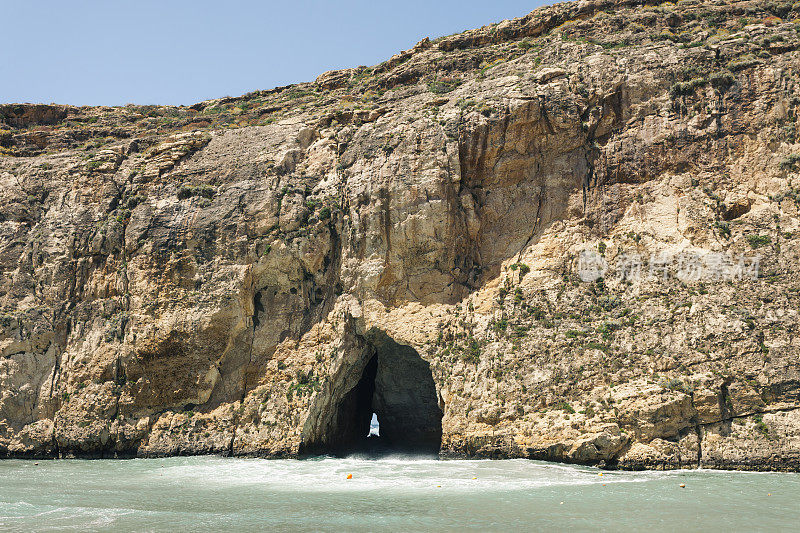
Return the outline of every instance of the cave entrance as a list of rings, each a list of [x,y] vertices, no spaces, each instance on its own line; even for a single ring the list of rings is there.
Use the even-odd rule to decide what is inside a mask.
[[[325,431],[315,432],[318,437],[305,442],[301,450],[306,453],[343,456],[353,453],[366,453],[372,455],[392,453],[438,454],[441,444],[443,414],[438,402],[436,390],[429,364],[412,347],[399,344],[381,331],[371,330],[365,337],[363,365],[358,382],[337,401],[333,401],[320,419]]]

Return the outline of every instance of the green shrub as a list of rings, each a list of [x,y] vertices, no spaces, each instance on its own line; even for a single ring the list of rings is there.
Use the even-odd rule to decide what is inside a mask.
[[[317,96],[317,93],[312,90],[306,90],[294,89],[296,90],[289,91],[286,95],[288,99],[296,99],[301,98],[307,96]]]
[[[178,199],[185,199],[196,196],[208,199],[212,199],[216,193],[215,187],[206,184],[194,185],[184,185],[179,186],[178,195]]]
[[[737,59],[730,61],[727,66],[728,69],[733,72],[737,72],[753,66],[759,63],[758,59],[754,55],[749,54]]]
[[[780,164],[781,168],[790,168],[794,166],[800,159],[800,154],[796,153],[792,153],[782,160]]]
[[[681,380],[677,378],[673,378],[668,381],[665,386],[670,390],[673,391],[686,392],[687,390],[686,386]]]
[[[513,336],[519,338],[524,337],[527,333],[529,331],[529,327],[524,325],[515,325],[513,328]]]
[[[130,197],[125,201],[124,208],[130,210],[132,210],[142,203],[146,201],[146,196],[142,194],[137,194],[131,197]]]
[[[726,90],[736,82],[736,78],[734,76],[730,71],[726,70],[722,70],[714,73],[710,76],[709,80],[712,86],[717,89],[724,92]]]
[[[589,350],[599,350],[604,352],[608,352],[611,350],[610,346],[596,342],[593,341],[586,344],[585,348]]]
[[[514,304],[519,305],[524,301],[524,297],[522,289],[518,287],[518,288],[515,289]]]
[[[563,401],[559,404],[559,408],[565,412],[571,414],[575,414],[576,412],[572,406],[567,402]]]
[[[693,94],[696,89],[708,83],[707,79],[697,77],[699,78],[694,78],[688,81],[680,82],[675,83],[671,88],[670,91],[671,96],[684,96]]]
[[[436,80],[428,83],[428,87],[429,91],[435,94],[445,94],[450,92],[456,89],[462,82],[462,80],[453,78],[451,79],[446,79]]]
[[[730,224],[728,222],[716,221],[714,224],[714,226],[719,232],[722,236],[726,238],[730,238],[731,234]]]
[[[765,436],[769,436],[769,430],[768,426],[764,423],[762,414],[757,414],[752,417],[756,425],[756,430],[760,433]]]
[[[620,325],[612,322],[606,322],[597,328],[597,331],[606,339],[610,338],[612,333],[616,330],[620,328]]]
[[[470,339],[462,354],[464,360],[469,363],[475,364],[477,365],[479,363],[481,355],[481,342],[474,338],[470,338]]]
[[[493,330],[499,333],[503,333],[506,331],[508,324],[508,320],[505,318],[503,318],[498,320],[491,323],[491,326]]]
[[[505,58],[499,58],[482,66],[479,73],[480,77],[485,76],[485,75],[487,71],[504,62],[505,62]]]
[[[519,270],[520,272],[520,278],[524,277],[526,274],[530,272],[530,268],[527,264],[519,262],[511,265],[509,266],[510,270],[514,271]]]
[[[771,242],[771,238],[766,235],[748,235],[747,238],[748,242],[753,250],[762,246],[769,245]]]

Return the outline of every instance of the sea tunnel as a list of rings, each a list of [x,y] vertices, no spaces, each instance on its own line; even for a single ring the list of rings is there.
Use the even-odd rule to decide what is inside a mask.
[[[331,391],[332,396],[312,418],[312,425],[300,449],[301,454],[325,454],[341,456],[357,453],[376,455],[392,453],[438,454],[441,445],[443,416],[429,364],[411,347],[397,343],[382,331],[372,330],[358,343],[362,355],[339,392]],[[379,424],[379,435],[370,434],[370,425],[375,415]]]

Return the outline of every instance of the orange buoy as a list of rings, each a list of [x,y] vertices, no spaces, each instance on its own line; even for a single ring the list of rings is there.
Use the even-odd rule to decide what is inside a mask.
[[[353,475],[352,474],[348,474],[347,477],[348,480],[353,478]]]
[[[679,488],[685,488],[686,485],[683,483],[682,482],[679,486],[681,487]]]

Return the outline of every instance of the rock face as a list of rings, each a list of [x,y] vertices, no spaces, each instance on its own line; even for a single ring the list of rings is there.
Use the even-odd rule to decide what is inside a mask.
[[[389,444],[456,456],[525,457],[624,468],[716,468],[800,471],[800,340],[798,336],[800,160],[796,123],[800,98],[800,27],[793,5],[765,1],[649,3],[600,0],[558,4],[510,21],[431,41],[426,39],[380,65],[326,73],[318,81],[183,107],[80,108],[21,104],[0,107],[0,454],[11,457],[106,457],[212,453],[277,457],[349,451],[366,435],[373,411]]]

